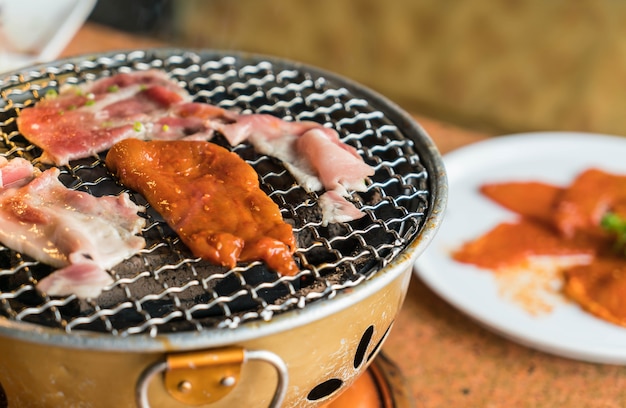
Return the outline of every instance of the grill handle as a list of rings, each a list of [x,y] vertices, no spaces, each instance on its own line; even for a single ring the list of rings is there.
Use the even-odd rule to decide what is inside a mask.
[[[239,348],[228,348],[208,351],[174,354],[147,367],[140,376],[136,385],[135,397],[138,408],[151,408],[148,399],[148,387],[152,379],[160,373],[164,373],[165,386],[173,397],[182,402],[192,405],[215,402],[230,392],[237,383],[241,366],[247,361],[256,360],[270,364],[277,372],[277,385],[272,399],[268,408],[277,408],[281,406],[286,394],[288,383],[288,373],[286,365],[282,359],[274,353],[264,350],[246,350]],[[212,389],[211,395],[218,395],[211,400],[206,400],[205,394],[199,390],[194,390],[194,385],[199,381],[209,385]],[[203,400],[196,399],[193,395],[200,395]]]

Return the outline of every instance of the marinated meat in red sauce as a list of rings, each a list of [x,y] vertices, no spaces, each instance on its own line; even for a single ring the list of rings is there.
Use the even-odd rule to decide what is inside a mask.
[[[589,263],[595,254],[594,248],[575,242],[564,241],[548,226],[526,219],[522,219],[516,222],[501,223],[477,239],[466,243],[454,253],[454,259],[460,262],[468,263],[496,271],[518,266],[530,264],[533,257],[549,257],[560,258],[565,257],[569,260],[576,259],[583,263]]]
[[[605,172],[598,169],[590,169],[581,173],[563,192],[555,206],[554,222],[561,234],[569,239],[578,233],[598,229],[603,215],[610,210],[614,211],[623,205],[626,201],[626,177]]]
[[[553,223],[554,211],[554,204],[564,189],[560,187],[540,182],[531,181],[525,182],[490,183],[480,186],[480,192],[484,195],[500,205],[524,217],[551,225]],[[528,196],[528,192],[532,192],[532,196]]]
[[[87,193],[67,189],[58,179],[59,171],[56,167],[39,173],[28,161],[21,159],[0,162],[1,179],[6,183],[8,174],[10,182],[0,189],[0,243],[58,269],[36,284],[39,290],[51,296],[62,296],[74,293],[79,297],[97,297],[104,286],[114,282],[107,270],[136,253],[145,246],[145,241],[138,234],[146,221],[136,213],[143,209],[131,202],[128,195],[95,197]],[[14,177],[18,168],[21,179]]]
[[[197,141],[142,141],[134,139],[128,139],[115,144],[106,156],[106,165],[126,186],[141,193],[155,210],[161,215],[195,255],[219,265],[234,267],[238,261],[262,260],[272,269],[284,275],[293,275],[299,270],[293,258],[296,247],[291,226],[283,221],[279,208],[259,187],[258,176],[253,168],[235,154],[215,144]]]
[[[532,257],[549,257],[561,270],[564,282],[563,292],[595,316],[626,327],[626,255],[623,247],[616,252],[614,235],[601,227],[601,220],[609,211],[626,219],[626,176],[591,168],[580,173],[570,185],[561,187],[535,181],[502,183],[492,183],[481,186],[481,192],[494,201],[519,215],[519,220],[498,225],[483,235],[463,245],[451,254],[455,260],[499,272],[514,267],[532,267]]]
[[[565,270],[565,282],[564,290],[568,297],[579,303],[582,307],[591,313],[605,320],[619,325],[626,326],[626,262],[620,257],[611,256],[599,257],[589,264],[576,266]]]

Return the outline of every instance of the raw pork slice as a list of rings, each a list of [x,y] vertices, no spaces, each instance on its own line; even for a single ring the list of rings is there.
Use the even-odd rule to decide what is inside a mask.
[[[241,115],[232,123],[219,123],[215,126],[233,146],[248,140],[258,152],[281,160],[286,167],[302,187],[309,191],[327,190],[320,202],[323,216],[322,222],[325,226],[328,222],[350,221],[365,215],[350,202],[343,197],[349,196],[349,191],[366,191],[366,178],[374,174],[374,169],[366,164],[355,149],[341,141],[336,131],[313,122],[289,122],[270,115],[258,114]]]
[[[284,275],[293,275],[299,270],[292,257],[295,250],[295,240],[291,226],[283,221],[279,208],[259,187],[258,175],[253,168],[237,155],[213,143],[197,141],[142,141],[135,139],[127,139],[114,145],[106,157],[106,165],[126,186],[140,192],[150,204],[168,223],[194,255],[220,265],[232,268],[239,261],[263,260],[270,268]]]
[[[345,198],[336,192],[331,190],[326,192],[319,197],[318,203],[322,211],[322,226],[326,226],[330,223],[348,222],[353,220],[362,218],[365,214]]]
[[[196,107],[187,91],[161,71],[152,70],[123,73],[75,86],[64,86],[58,94],[48,95],[30,108],[23,109],[17,119],[18,129],[29,141],[43,149],[42,162],[64,165],[73,160],[87,157],[107,150],[116,142],[127,138],[172,140],[190,137],[198,139],[209,139],[213,133],[210,121],[221,119],[215,116],[228,114],[223,110],[203,111],[205,117],[201,119],[191,113],[202,109]]]
[[[32,167],[29,174],[0,190],[0,241],[4,245],[58,269],[36,284],[39,290],[51,296],[65,296],[73,293],[80,297],[97,297],[103,288],[114,281],[106,270],[134,254],[145,246],[144,239],[136,235],[146,223],[137,213],[142,207],[135,205],[127,195],[95,197],[87,193],[67,189],[58,179],[59,169],[53,168],[41,173]],[[3,180],[5,169],[15,166],[27,166],[19,159],[14,159],[0,168]]]
[[[21,158],[16,158],[9,161],[0,155],[0,190],[10,187],[17,187],[30,181],[34,175],[34,168],[30,162]]]

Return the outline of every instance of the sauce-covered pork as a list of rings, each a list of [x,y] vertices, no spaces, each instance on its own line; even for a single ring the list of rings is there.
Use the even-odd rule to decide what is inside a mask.
[[[298,269],[292,256],[296,247],[291,226],[283,221],[279,208],[259,187],[258,175],[253,168],[235,154],[215,144],[198,141],[142,141],[135,139],[128,139],[115,144],[106,157],[106,165],[126,186],[141,193],[155,210],[161,215],[195,255],[219,265],[234,267],[238,261],[262,260],[272,269],[284,275],[294,275]]]

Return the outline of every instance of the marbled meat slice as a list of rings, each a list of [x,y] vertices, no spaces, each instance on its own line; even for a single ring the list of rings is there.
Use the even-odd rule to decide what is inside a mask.
[[[106,158],[106,165],[126,186],[141,193],[155,210],[162,216],[192,252],[196,256],[222,266],[234,267],[238,261],[263,260],[272,269],[284,275],[293,275],[299,270],[292,256],[295,251],[295,240],[291,226],[283,221],[279,208],[259,187],[258,175],[253,168],[235,154],[213,143],[198,141],[142,141],[135,139],[128,139],[113,145]]]
[[[118,74],[78,85],[63,86],[58,94],[47,95],[32,107],[22,109],[17,119],[18,129],[29,141],[43,149],[42,162],[64,165],[73,160],[88,157],[107,150],[116,142],[127,138],[171,140],[192,137],[196,139],[208,139],[212,136],[211,119],[219,120],[214,115],[228,114],[222,110],[205,111],[203,120],[188,113],[196,109],[188,92],[162,71],[150,70]]]
[[[97,297],[103,288],[114,280],[106,270],[136,253],[145,246],[145,240],[138,235],[146,221],[136,213],[143,208],[134,204],[127,195],[95,197],[87,193],[68,189],[58,179],[60,169],[54,168],[41,172],[30,166],[30,174],[22,172],[23,178],[0,189],[0,243],[57,269],[38,283],[36,288],[52,296],[65,296],[73,293],[80,297]],[[20,166],[27,168],[30,163],[21,159],[15,159],[0,167],[3,180],[5,175],[3,170]]]

